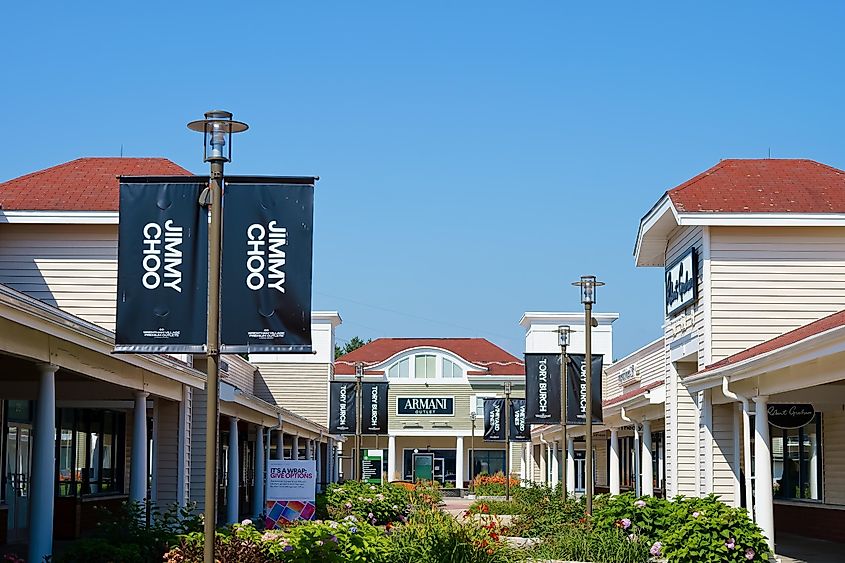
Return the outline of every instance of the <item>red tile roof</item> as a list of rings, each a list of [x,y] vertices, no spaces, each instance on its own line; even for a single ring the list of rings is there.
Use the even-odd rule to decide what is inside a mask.
[[[803,326],[723,359],[700,370],[696,375],[738,363],[785,347],[835,328],[845,326],[845,310],[843,310]]]
[[[845,213],[845,173],[841,170],[807,159],[726,159],[699,175],[668,191],[668,195],[678,212],[769,213]]]
[[[616,404],[645,393],[650,390],[665,384],[663,381],[655,381],[643,386],[632,390],[622,394],[602,401],[602,406],[604,407]]]
[[[0,183],[0,210],[100,211],[117,211],[119,186],[116,176],[121,175],[148,175],[152,176],[189,175],[189,171],[164,158],[81,158]]]
[[[473,364],[487,367],[485,372],[469,372],[470,375],[524,375],[524,362],[484,338],[379,338],[335,360],[335,373],[339,375],[355,375],[355,362],[362,362],[367,366],[378,364],[403,351],[414,348],[428,347],[445,349]],[[383,373],[364,369],[366,373]]]

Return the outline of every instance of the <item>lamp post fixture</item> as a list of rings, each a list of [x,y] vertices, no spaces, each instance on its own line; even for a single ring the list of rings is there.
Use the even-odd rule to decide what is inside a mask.
[[[505,397],[504,412],[505,447],[505,482],[506,500],[510,501],[510,465],[509,461],[510,447],[510,396],[512,387],[512,383],[509,381],[504,382],[504,393]]]
[[[561,356],[560,360],[561,364],[560,373],[561,382],[560,387],[561,399],[560,397],[561,411],[560,417],[561,423],[561,444],[560,448],[562,465],[561,470],[562,497],[565,499],[567,495],[567,432],[566,424],[567,412],[567,380],[566,376],[568,360],[567,349],[570,343],[571,328],[566,325],[559,325],[558,330],[559,344],[561,351]]]
[[[356,431],[355,460],[354,464],[355,470],[355,478],[359,481],[363,480],[361,475],[362,453],[361,449],[362,445],[362,419],[363,414],[362,403],[362,381],[364,370],[364,364],[361,362],[355,362],[356,382],[356,386],[355,390],[356,396]]]
[[[592,514],[593,481],[592,460],[592,353],[591,349],[592,307],[595,303],[596,288],[606,284],[597,280],[595,275],[581,276],[580,281],[572,283],[576,286],[579,286],[581,291],[581,301],[585,309],[585,356],[586,380],[585,385],[586,403],[585,422],[586,426],[585,433],[586,447],[585,458],[585,482],[586,512],[588,516]]]
[[[219,316],[220,302],[221,247],[222,225],[222,192],[224,163],[232,160],[232,134],[248,130],[248,124],[232,120],[233,114],[227,111],[214,110],[204,113],[204,119],[190,122],[187,127],[191,130],[203,133],[203,143],[204,161],[210,163],[210,182],[200,196],[199,205],[209,207],[210,219],[208,238],[209,246],[207,332],[207,389],[205,485],[204,490],[204,563],[214,563],[214,542],[216,522],[217,467],[219,399],[220,327]]]
[[[475,432],[475,426],[477,417],[477,413],[474,409],[469,415],[471,423],[471,442],[470,465],[470,492],[474,495],[474,458],[475,450],[474,446]]]

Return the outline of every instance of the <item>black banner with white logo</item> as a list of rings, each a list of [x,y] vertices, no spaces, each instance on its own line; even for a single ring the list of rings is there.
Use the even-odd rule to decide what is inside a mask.
[[[525,399],[517,398],[519,399],[511,399],[510,410],[510,414],[511,424],[509,437],[511,442],[531,442],[530,427],[526,420],[526,414],[527,404]]]
[[[483,441],[505,441],[505,428],[504,424],[505,410],[505,398],[484,398],[484,428]]]
[[[383,435],[388,433],[388,382],[377,382],[375,383],[362,383],[362,402],[363,406],[362,433],[367,434]]]
[[[567,370],[567,424],[576,425],[584,425],[586,421],[586,404],[587,399],[586,390],[586,363],[584,354],[569,354]],[[602,377],[603,355],[592,355],[592,378],[592,416],[594,424],[603,422],[601,397],[602,395]]]
[[[329,431],[334,434],[354,435],[356,431],[356,386],[355,382],[330,382],[330,389],[329,420]]]
[[[560,423],[561,406],[560,402],[561,394],[560,383],[561,379],[560,354],[526,353],[525,358],[526,380],[526,420],[528,424],[556,424]]]
[[[120,207],[119,228],[115,352],[140,353],[197,353],[205,351],[207,298],[208,214],[198,203],[199,192],[205,187],[205,179],[188,176],[169,178],[121,178],[119,196]]]
[[[224,185],[223,242],[221,289],[221,351],[228,353],[311,353],[311,307],[313,198],[314,178],[229,178]]]

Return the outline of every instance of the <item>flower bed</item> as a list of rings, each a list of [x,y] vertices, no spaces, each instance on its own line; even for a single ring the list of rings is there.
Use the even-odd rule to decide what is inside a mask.
[[[506,481],[503,473],[499,472],[493,475],[481,474],[477,475],[473,481],[473,491],[476,496],[506,496]],[[511,491],[514,492],[518,489],[520,484],[519,480],[511,477],[510,482]]]

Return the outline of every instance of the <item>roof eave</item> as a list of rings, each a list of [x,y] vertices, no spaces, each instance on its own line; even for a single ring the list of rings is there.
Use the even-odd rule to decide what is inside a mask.
[[[640,221],[634,252],[636,266],[641,267],[656,266],[662,268],[665,264],[665,243],[670,232],[680,224],[677,212],[667,192]]]

